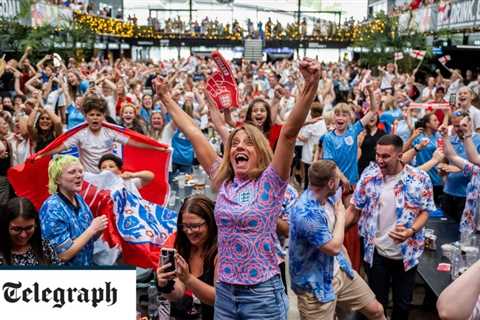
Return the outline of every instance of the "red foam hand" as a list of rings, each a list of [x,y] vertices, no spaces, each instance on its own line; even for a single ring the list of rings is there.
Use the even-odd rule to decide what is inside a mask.
[[[212,58],[215,62],[219,70],[210,76],[207,80],[207,90],[210,96],[215,103],[217,108],[221,110],[239,107],[238,98],[238,92],[236,83],[231,69],[228,63],[221,55],[218,51],[212,52]]]

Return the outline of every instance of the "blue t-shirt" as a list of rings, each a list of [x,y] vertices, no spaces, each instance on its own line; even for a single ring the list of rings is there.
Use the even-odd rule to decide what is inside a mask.
[[[390,110],[383,112],[379,119],[384,125],[386,134],[390,134],[391,132],[394,121],[399,119],[402,117],[402,113],[400,109],[393,109],[395,110]]]
[[[76,107],[72,102],[67,108],[66,110],[67,116],[67,129],[69,130],[74,127],[84,122],[85,122],[85,118],[80,109]]]
[[[328,217],[324,207],[315,197],[308,188],[300,197],[294,206],[290,209],[289,218],[289,224],[290,230],[289,239],[289,269],[291,277],[291,282],[292,290],[297,293],[301,293],[308,292],[313,294],[319,302],[326,303],[335,300],[336,296],[333,284],[334,272],[334,259],[337,259],[340,267],[349,277],[354,278],[354,273],[343,252],[334,257],[323,253],[319,248],[323,246],[333,239],[333,236],[329,229],[328,221]],[[334,206],[333,198],[328,198],[330,205]]]
[[[363,130],[362,122],[358,121],[348,128],[342,136],[338,136],[335,132],[335,130],[323,135],[320,141],[323,151],[323,159],[334,161],[339,168],[352,185],[357,182],[359,178],[358,169],[358,152],[357,137]]]
[[[188,165],[192,165],[193,161],[194,155],[193,147],[191,143],[181,131],[177,129],[172,139],[172,145],[173,151],[172,162],[175,164]]]
[[[466,197],[466,187],[470,180],[470,177],[466,177],[463,171],[456,173],[452,173],[448,174],[445,185],[444,190],[445,193],[453,196],[460,197]],[[467,157],[464,146],[463,141],[458,138],[458,136],[449,137],[451,144],[457,155],[467,160]],[[474,134],[472,138],[474,144],[477,148],[477,152],[480,152],[480,135]]]
[[[437,132],[431,135],[433,136],[429,136],[424,133],[420,134],[417,138],[414,139],[413,144],[414,146],[420,143],[425,138],[429,139],[428,145],[418,152],[415,159],[415,165],[419,166],[427,162],[433,158],[433,154],[438,147],[437,141],[443,137]],[[433,186],[439,186],[443,185],[443,181],[436,167],[434,167],[428,171],[428,173],[431,179]]]

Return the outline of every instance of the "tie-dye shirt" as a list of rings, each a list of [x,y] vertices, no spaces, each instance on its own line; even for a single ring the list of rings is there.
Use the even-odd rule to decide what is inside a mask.
[[[215,218],[218,229],[219,280],[226,283],[241,285],[254,285],[266,281],[280,273],[275,250],[275,245],[277,221],[282,209],[282,205],[287,184],[270,165],[256,180],[243,180],[236,178],[232,181],[223,182],[217,196],[215,210]],[[214,176],[221,161],[216,161],[208,171],[210,176]]]
[[[360,218],[358,223],[360,235],[365,238],[364,245],[365,252],[364,260],[371,265],[373,262],[373,257],[375,245],[374,243],[378,226],[378,217],[380,213],[380,197],[384,182],[383,174],[377,164],[373,163],[365,169],[357,185],[354,193],[351,202],[357,209],[361,210]],[[432,183],[429,176],[425,172],[413,167],[406,165],[402,171],[400,181],[394,186],[396,220],[398,224],[403,224],[406,228],[410,228],[419,214],[423,211],[430,213],[436,210],[433,198],[433,190]],[[423,227],[410,238],[400,244],[404,267],[406,271],[417,265],[424,248],[424,232]]]

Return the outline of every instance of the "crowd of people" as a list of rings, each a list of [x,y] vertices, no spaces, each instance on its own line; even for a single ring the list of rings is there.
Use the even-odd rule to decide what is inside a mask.
[[[294,22],[285,25],[277,21],[274,23],[270,17],[266,22],[260,21],[254,23],[249,17],[244,24],[235,19],[231,24],[225,24],[216,19],[211,19],[206,17],[199,22],[195,19],[190,23],[182,20],[179,15],[177,18],[169,18],[165,20],[163,25],[160,20],[154,17],[148,17],[148,25],[153,27],[155,31],[160,32],[182,34],[187,33],[194,33],[198,35],[215,35],[221,37],[224,35],[232,33],[239,33],[246,37],[263,39],[280,38],[288,36],[294,36],[297,38],[305,39],[309,37],[332,37],[337,33],[338,29],[352,27],[353,21],[346,20],[341,26],[335,22],[322,19],[311,20],[303,17],[300,23]]]
[[[336,22],[318,18],[314,20],[303,17],[300,22],[294,21],[284,24],[278,20],[274,23],[270,17],[266,22],[260,20],[255,23],[249,18],[244,22],[240,22],[236,19],[229,23],[223,23],[216,19],[206,17],[200,21],[194,20],[190,22],[182,20],[180,16],[176,18],[169,18],[162,20],[155,17],[149,17],[147,22],[155,31],[170,34],[193,34],[197,35],[222,37],[231,34],[238,34],[248,38],[273,39],[289,38],[298,39],[303,39],[319,37],[335,37],[341,29],[349,30],[355,25],[354,19],[347,20],[341,25]]]
[[[178,214],[177,231],[171,246],[177,250],[175,270],[160,264],[156,272],[159,293],[171,301],[171,316],[179,320],[195,313],[198,319],[287,319],[286,274],[290,274],[291,288],[297,296],[301,319],[327,319],[355,310],[370,319],[385,319],[392,290],[391,319],[407,319],[410,311],[417,267],[424,248],[424,227],[431,214],[440,210],[459,222],[464,229],[474,232],[479,228],[477,209],[480,165],[480,111],[475,104],[480,91],[480,74],[451,69],[446,77],[439,72],[428,74],[423,84],[414,72],[400,71],[394,63],[369,69],[349,61],[327,64],[311,59],[257,63],[243,61],[231,67],[238,89],[239,108],[219,110],[208,93],[206,80],[217,68],[212,59],[196,57],[153,63],[120,58],[116,60],[93,58],[89,61],[64,60],[56,53],[47,55],[35,64],[30,59],[31,51],[28,47],[21,57],[0,61],[0,203],[4,208],[0,217],[0,264],[15,265],[59,264],[79,266],[93,266],[93,245],[108,225],[107,217],[94,215],[80,194],[85,174],[108,170],[125,179],[125,187],[137,191],[153,179],[151,171],[122,172],[122,160],[112,154],[115,144],[166,150],[138,142],[105,125],[107,121],[159,141],[171,150],[170,178],[191,172],[197,162],[208,174],[217,193],[215,201],[201,194],[186,198]],[[17,197],[6,174],[9,168],[30,161],[39,161],[48,155],[57,155],[48,163],[49,195],[38,211],[27,198]],[[453,319],[480,310],[478,302],[479,286],[463,291],[474,272],[470,271],[453,283],[439,300],[438,309],[442,318]],[[38,153],[63,133],[86,122],[86,126],[48,153]]]

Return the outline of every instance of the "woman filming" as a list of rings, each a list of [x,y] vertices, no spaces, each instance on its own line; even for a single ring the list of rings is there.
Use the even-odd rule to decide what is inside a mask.
[[[305,80],[305,86],[297,98],[297,102],[280,134],[276,150],[273,155],[267,139],[260,130],[251,125],[246,124],[233,130],[226,144],[223,160],[218,157],[214,149],[192,119],[172,99],[167,86],[160,80],[156,81],[157,93],[178,127],[192,143],[200,163],[213,179],[213,184],[219,191],[215,208],[215,218],[218,229],[218,279],[215,290],[215,319],[235,319],[239,317],[251,319],[287,319],[288,300],[283,287],[274,247],[277,221],[282,208],[282,203],[287,186],[296,138],[307,116],[317,90],[320,73],[320,65],[316,61],[305,59],[300,64],[300,70]]]
[[[199,319],[206,320],[213,319],[213,306],[215,299],[215,290],[214,285],[216,277],[217,253],[217,229],[214,218],[214,202],[204,195],[196,195],[186,199],[181,207],[177,223],[177,231],[174,246],[177,252],[176,261],[176,272],[165,272],[171,264],[161,265],[157,270],[157,280],[159,291],[172,302],[170,316],[176,319]],[[200,300],[200,311],[195,301],[194,296]]]

